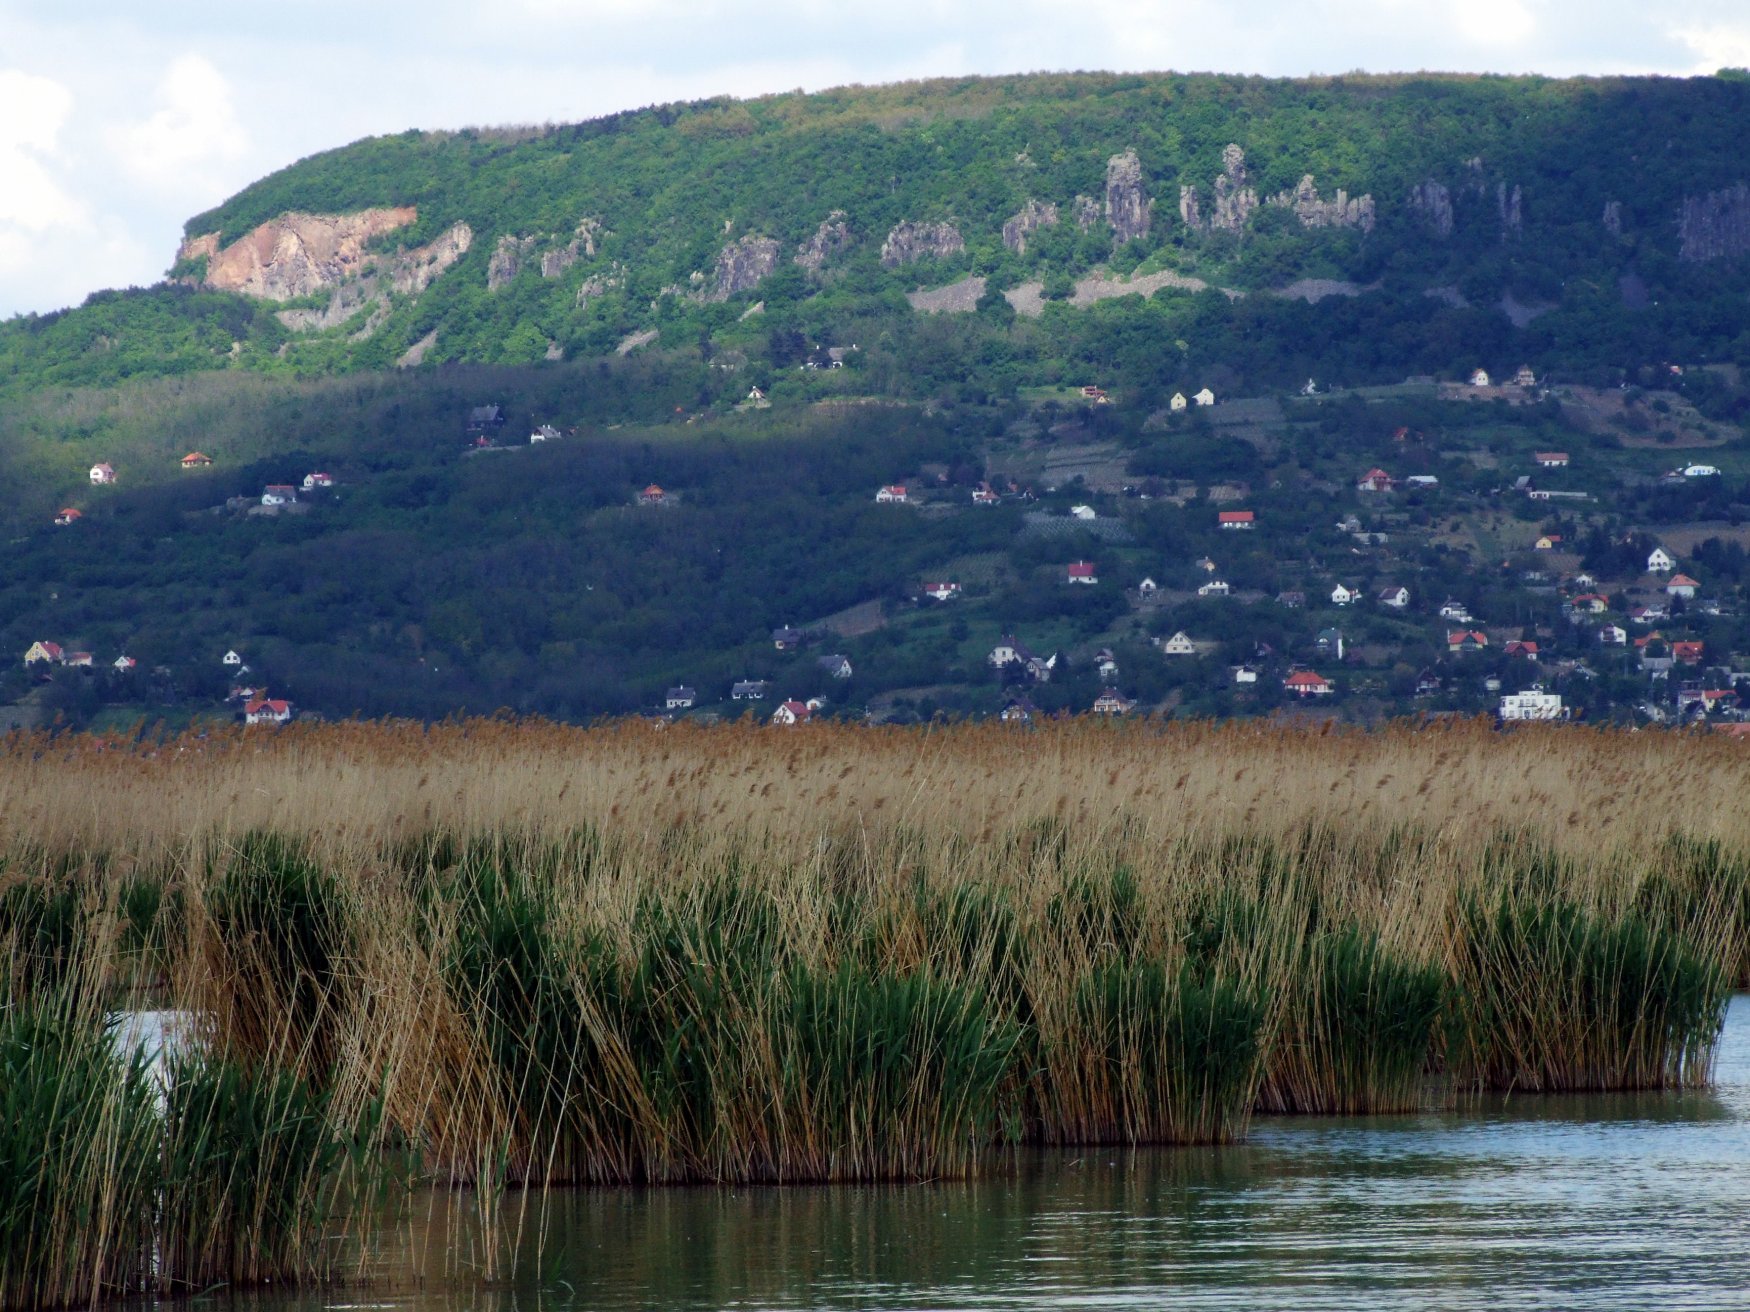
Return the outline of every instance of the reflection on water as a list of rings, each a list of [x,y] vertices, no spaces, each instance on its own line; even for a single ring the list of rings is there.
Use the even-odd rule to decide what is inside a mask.
[[[1700,1094],[1490,1098],[1447,1113],[1359,1120],[1264,1119],[1247,1144],[1232,1148],[1031,1153],[980,1182],[939,1186],[578,1191],[551,1197],[543,1234],[525,1231],[513,1281],[488,1290],[451,1245],[472,1198],[432,1194],[420,1200],[418,1219],[384,1236],[387,1284],[320,1296],[251,1295],[251,1312],[309,1312],[338,1308],[448,1309],[961,1308],[1750,1308],[1750,997],[1733,1000],[1713,1090]]]

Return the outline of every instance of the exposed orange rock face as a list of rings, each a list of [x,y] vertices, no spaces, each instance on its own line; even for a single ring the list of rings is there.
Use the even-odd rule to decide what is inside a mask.
[[[203,234],[185,241],[178,257],[206,256],[209,261],[202,285],[271,300],[285,300],[325,290],[359,273],[367,258],[366,246],[374,237],[412,223],[418,215],[413,207],[371,209],[349,214],[319,215],[293,212],[261,225],[222,250],[216,233]]]

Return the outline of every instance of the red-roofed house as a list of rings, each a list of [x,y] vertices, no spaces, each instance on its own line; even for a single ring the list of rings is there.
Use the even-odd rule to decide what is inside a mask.
[[[1093,562],[1079,561],[1071,564],[1067,567],[1066,581],[1073,584],[1083,584],[1092,585],[1098,582],[1096,568]]]
[[[653,483],[640,492],[639,497],[641,504],[648,505],[662,505],[666,499],[666,493],[660,486]]]
[[[1541,451],[1534,453],[1534,458],[1540,467],[1549,468],[1565,468],[1569,463],[1570,458],[1568,453],[1559,451]]]
[[[1283,681],[1284,690],[1301,697],[1320,696],[1330,695],[1334,690],[1332,683],[1322,676],[1310,671],[1296,671],[1289,674]]]
[[[1667,594],[1672,597],[1693,598],[1699,585],[1697,581],[1685,574],[1677,573],[1668,580],[1666,587]]]
[[[924,582],[922,589],[924,594],[940,602],[944,602],[959,595],[961,591],[961,585],[956,582],[948,581]]]
[[[304,477],[302,485],[303,490],[328,489],[334,486],[335,480],[331,474],[319,470],[308,474]]]
[[[93,653],[86,651],[67,652],[64,663],[70,667],[92,668],[94,664],[94,658]]]
[[[1538,658],[1538,644],[1534,641],[1511,640],[1505,645],[1504,652],[1508,657],[1521,656],[1535,662]]]
[[[1479,630],[1448,631],[1447,640],[1449,653],[1480,652],[1488,647],[1487,634]]]
[[[188,453],[181,459],[180,464],[183,469],[192,469],[209,466],[213,463],[212,458],[198,451],[193,451]]]
[[[1691,665],[1699,664],[1704,657],[1705,643],[1699,640],[1681,640],[1670,643],[1672,657],[1678,662]]]
[[[1608,598],[1601,594],[1588,593],[1575,596],[1569,603],[1571,608],[1577,612],[1591,614],[1601,614],[1606,612],[1609,607]]]
[[[291,703],[283,699],[273,699],[258,697],[248,702],[244,709],[245,723],[250,725],[265,724],[282,724],[288,722],[292,717]]]
[[[1224,511],[1218,512],[1218,525],[1221,530],[1250,530],[1254,528],[1255,522],[1255,513],[1246,509],[1241,511]]]
[[[59,644],[47,641],[36,641],[27,651],[24,657],[25,666],[37,663],[60,664],[64,658],[64,652]]]
[[[908,502],[908,490],[906,485],[886,485],[877,490],[875,497],[876,504],[904,504]]]
[[[805,722],[811,717],[813,712],[807,704],[794,700],[786,700],[775,709],[770,719],[771,724],[783,726],[793,726]]]
[[[998,504],[1000,499],[997,493],[987,487],[982,487],[971,492],[971,504],[983,506],[993,506]]]
[[[1387,472],[1378,468],[1371,469],[1355,484],[1358,492],[1383,492],[1392,490],[1396,482]]]
[[[68,526],[82,518],[82,512],[75,508],[68,507],[59,511],[54,520],[56,526]]]
[[[1562,535],[1556,534],[1544,534],[1537,538],[1534,544],[1534,549],[1541,551],[1554,551],[1563,541]]]
[[[1124,715],[1133,708],[1134,703],[1113,688],[1105,688],[1092,704],[1092,711],[1097,714],[1108,715]]]

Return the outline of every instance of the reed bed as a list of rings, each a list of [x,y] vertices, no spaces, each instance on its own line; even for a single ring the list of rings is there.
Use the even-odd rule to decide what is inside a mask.
[[[6,1063],[0,1169],[0,1307],[35,1307],[143,1290],[334,1275],[337,1231],[394,1162],[425,1178],[476,1187],[489,1214],[509,1187],[632,1182],[789,1182],[965,1177],[1017,1143],[1222,1142],[1242,1137],[1255,1111],[1349,1114],[1408,1109],[1467,1090],[1673,1089],[1706,1083],[1728,990],[1750,961],[1750,825],[1730,803],[1750,780],[1742,745],[1706,737],[1555,729],[1503,735],[1475,724],[1361,734],[1201,725],[1069,725],[1045,729],[579,729],[497,720],[417,727],[350,725],[125,743],[15,736],[0,754],[0,1062]],[[153,1075],[106,1037],[104,1017],[148,999],[198,1017],[198,1042]],[[33,1141],[64,1155],[27,1162]]]

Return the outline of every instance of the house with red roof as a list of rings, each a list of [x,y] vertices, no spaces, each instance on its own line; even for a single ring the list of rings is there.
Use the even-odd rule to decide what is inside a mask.
[[[1538,658],[1539,649],[1536,641],[1511,640],[1505,645],[1504,654],[1510,657],[1519,656],[1535,662]]]
[[[1697,581],[1683,573],[1676,573],[1667,581],[1665,589],[1668,595],[1672,597],[1693,598],[1699,585]]]
[[[908,502],[908,490],[906,484],[884,485],[876,492],[875,501],[879,504],[904,504]]]
[[[302,487],[305,491],[332,488],[335,484],[335,479],[330,473],[319,471],[315,471],[306,475],[303,480]]]
[[[1672,657],[1677,662],[1692,665],[1699,664],[1703,658],[1705,650],[1705,642],[1698,640],[1680,640],[1670,643]]]
[[[1561,451],[1539,451],[1534,454],[1534,459],[1539,466],[1545,468],[1564,468],[1568,466],[1570,458],[1568,453]]]
[[[1134,702],[1126,698],[1115,689],[1109,687],[1102,690],[1092,704],[1093,713],[1103,715],[1122,715],[1128,713],[1134,706]]]
[[[64,652],[59,644],[48,641],[36,641],[27,651],[24,657],[24,664],[27,666],[38,663],[59,664],[64,661]]]
[[[1488,647],[1489,641],[1486,633],[1480,630],[1459,630],[1447,632],[1447,642],[1449,653],[1455,654],[1474,652],[1484,650]]]
[[[213,463],[212,458],[198,451],[191,451],[181,458],[180,464],[183,469],[194,469],[209,466]]]
[[[1286,691],[1300,697],[1326,696],[1334,693],[1334,687],[1330,681],[1315,672],[1303,670],[1299,670],[1290,673],[1283,681],[1283,686]]]
[[[1067,566],[1066,578],[1068,583],[1093,585],[1098,582],[1096,567],[1092,562],[1078,561]]]
[[[805,703],[792,699],[782,702],[774,711],[770,719],[771,724],[781,726],[794,726],[809,721],[814,711]]]
[[[923,594],[943,603],[957,596],[961,593],[961,586],[958,582],[950,581],[935,581],[923,583],[922,588]]]
[[[1392,490],[1396,482],[1384,469],[1372,468],[1359,479],[1356,485],[1357,492],[1387,492]]]
[[[661,505],[665,503],[667,496],[663,488],[653,482],[640,492],[639,497],[640,503],[646,505]]]
[[[268,724],[284,724],[292,718],[292,707],[288,700],[257,697],[246,703],[244,710],[245,723],[249,725]]]
[[[1247,510],[1218,512],[1218,527],[1223,530],[1252,530],[1255,525],[1255,515],[1253,511]]]
[[[76,508],[67,507],[60,510],[54,519],[54,523],[58,526],[69,526],[82,518],[82,512]]]

